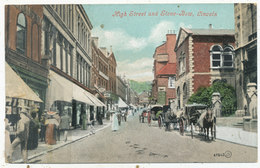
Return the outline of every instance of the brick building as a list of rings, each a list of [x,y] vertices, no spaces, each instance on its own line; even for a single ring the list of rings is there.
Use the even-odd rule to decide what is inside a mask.
[[[42,5],[6,5],[5,8],[5,57],[6,61],[14,70],[24,81],[43,101],[40,105],[40,109],[39,114],[43,111],[45,105],[46,99],[46,91],[48,84],[48,69],[46,65],[46,62],[41,55],[42,43],[41,39],[42,33],[43,9]]]
[[[106,73],[108,77],[108,79],[107,88],[105,93],[107,100],[108,107],[106,108],[110,109],[114,108],[113,105],[118,102],[117,90],[117,86],[116,82],[117,78],[116,73],[116,69],[117,65],[116,60],[114,54],[112,50],[112,45],[109,52],[106,47],[101,47],[99,48],[100,50],[107,59],[107,68]]]
[[[176,70],[176,54],[174,50],[175,45],[176,41],[176,34],[167,34],[166,37],[166,42],[163,44],[157,47],[154,54],[154,64],[153,68],[154,74],[154,78],[152,86],[152,94],[153,100],[159,104],[164,104],[168,105],[171,102],[176,98],[175,90]]]
[[[92,37],[92,62],[91,81],[91,88],[95,93],[99,99],[103,102],[107,101],[106,100],[104,96],[104,95],[108,89],[108,84],[109,80],[108,73],[108,59],[106,55],[101,51],[98,45],[98,37]]]
[[[175,50],[177,57],[177,72],[176,70],[177,78],[176,84],[177,92],[177,107],[182,109],[187,102],[190,96],[194,93],[201,87],[207,87],[216,81],[222,80],[235,87],[234,64],[234,46],[235,42],[234,35],[234,30],[224,29],[213,29],[211,25],[208,29],[194,29],[180,28],[178,38],[176,43]]]
[[[235,48],[235,58],[234,65],[235,63],[236,85],[236,89],[237,99],[237,109],[241,111],[247,106],[247,83],[257,83],[257,4],[241,3],[238,4],[234,4],[235,28],[235,37],[236,41]]]

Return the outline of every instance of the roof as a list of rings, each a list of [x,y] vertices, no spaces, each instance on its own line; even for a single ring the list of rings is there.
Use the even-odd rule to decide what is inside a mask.
[[[159,75],[175,75],[176,73],[176,63],[168,63],[156,74]]]
[[[234,29],[213,29],[215,28],[207,29],[191,29],[183,28],[187,33],[195,35],[234,35],[235,33]]]
[[[187,38],[194,35],[197,36],[234,36],[235,32],[233,29],[216,29],[212,28],[204,29],[190,29],[181,27],[179,31],[179,32],[176,44],[174,50],[176,51],[179,47],[185,40]]]

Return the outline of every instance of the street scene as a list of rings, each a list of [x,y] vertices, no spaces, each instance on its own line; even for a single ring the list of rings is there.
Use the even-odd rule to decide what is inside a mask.
[[[257,3],[228,3],[224,4],[74,4],[5,5],[5,108],[5,146],[4,151],[5,165],[10,166],[18,164],[76,164],[187,163],[249,163],[256,164],[258,160],[257,51]]]

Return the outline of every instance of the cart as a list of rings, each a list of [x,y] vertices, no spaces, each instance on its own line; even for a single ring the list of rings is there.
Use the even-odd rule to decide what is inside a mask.
[[[202,121],[202,116],[200,115],[204,114],[202,115],[206,114],[207,108],[208,108],[207,105],[194,103],[193,104],[189,104],[185,105],[185,112],[183,117],[187,120],[186,124],[188,124],[185,126],[190,126],[191,137],[193,138],[194,134],[194,126],[199,125],[198,122],[200,117]],[[216,137],[216,119],[214,116],[213,125],[213,130],[214,134],[213,135],[215,139]]]
[[[150,108],[149,112],[148,110],[147,122],[148,120],[148,125],[151,126],[151,122],[153,121],[157,121],[158,123],[159,128],[163,127],[162,126],[163,120],[163,106],[161,105],[153,105]]]

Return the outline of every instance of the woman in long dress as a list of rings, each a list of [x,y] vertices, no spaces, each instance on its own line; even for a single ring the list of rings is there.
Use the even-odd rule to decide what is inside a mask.
[[[118,122],[117,113],[113,113],[112,120],[112,131],[117,131],[119,128]]]

